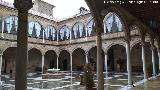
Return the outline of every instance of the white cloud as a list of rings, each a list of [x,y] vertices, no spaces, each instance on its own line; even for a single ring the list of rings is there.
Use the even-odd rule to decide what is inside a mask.
[[[81,7],[86,7],[84,8],[89,9],[84,0],[42,0],[49,3],[55,6],[56,6],[53,10],[54,14],[53,12],[54,17],[60,19],[61,18],[65,18],[73,15],[77,13],[78,13],[78,9]],[[15,1],[13,0],[4,0],[4,1],[12,3]]]

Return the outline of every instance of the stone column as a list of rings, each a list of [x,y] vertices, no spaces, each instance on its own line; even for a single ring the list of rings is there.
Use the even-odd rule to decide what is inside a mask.
[[[0,75],[1,75],[2,63],[3,58],[2,60],[2,58],[3,54],[0,54]]]
[[[87,38],[88,31],[87,33],[87,27],[86,29],[86,37],[85,37],[87,42],[88,39]]]
[[[72,60],[73,58],[71,53],[70,55],[70,59],[71,69],[71,74],[72,72]]]
[[[59,55],[57,53],[57,69],[59,69]]]
[[[154,50],[155,48],[152,44],[151,48],[152,54],[152,59],[153,71],[153,76],[156,76],[156,71],[155,58],[155,54]]]
[[[86,59],[86,63],[89,63],[88,58],[88,52],[85,53]]]
[[[142,57],[143,67],[144,79],[145,80],[147,80],[147,76],[146,65],[146,60],[145,55],[146,57],[145,52],[145,41],[143,39],[141,43],[142,47]]]
[[[127,41],[126,43],[126,47],[127,61],[127,65],[128,79],[128,86],[133,86],[132,83],[133,85],[132,78],[132,72],[131,65],[130,52],[130,41]]]
[[[45,39],[44,37],[45,35],[44,36],[45,32],[45,30],[43,30],[43,40],[42,38],[44,44],[45,42],[44,38]]]
[[[44,54],[42,54],[42,74],[44,71],[43,72],[44,69]]]
[[[159,61],[159,72],[160,70],[160,36],[159,39],[157,41],[157,45],[158,45],[157,49]]]
[[[72,40],[72,30],[70,30],[70,40]]]
[[[17,51],[16,68],[15,85],[15,90],[27,90],[27,66],[28,54],[27,56],[28,52],[27,53],[28,49],[28,35],[27,37],[28,33],[28,10],[32,8],[33,5],[32,0],[14,0],[14,6],[18,11],[18,23],[17,40]]]
[[[96,32],[97,36],[96,38],[97,50],[97,74],[98,86],[98,90],[104,90],[104,79],[103,70],[103,66],[102,53],[102,42],[101,33],[101,29],[97,27],[96,30],[97,34]]]
[[[70,57],[71,69],[71,80],[70,78],[71,82],[70,80],[71,84],[71,90],[72,90],[72,83],[73,85],[72,80],[72,73],[73,71],[72,68],[73,70],[72,66],[72,62],[73,56],[72,58],[72,54],[71,52]]]
[[[3,35],[4,29],[4,18],[2,16],[2,30],[1,37],[4,38],[4,33]]]
[[[160,69],[160,48],[157,49],[159,61],[159,71]]]
[[[105,52],[105,64],[106,74],[106,78],[108,78],[108,72],[107,59],[107,52]]]

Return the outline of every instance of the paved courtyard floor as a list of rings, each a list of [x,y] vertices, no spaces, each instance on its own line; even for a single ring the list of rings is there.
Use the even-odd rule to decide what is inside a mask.
[[[134,87],[131,88],[127,87],[127,81],[128,83],[127,77],[127,73],[113,73],[108,75],[108,78],[105,78],[105,89],[103,90],[160,90],[160,75],[159,75],[155,78],[149,78],[149,80],[144,82],[143,78],[143,74],[134,74],[132,78],[134,86]],[[81,85],[80,86],[80,81],[79,74],[75,73],[74,72],[72,77],[71,77],[69,72],[68,74],[66,73],[64,78],[58,79],[42,79],[41,76],[36,77],[32,78],[27,78],[28,83],[27,81],[28,90],[85,90],[85,87]],[[3,84],[0,85],[0,90],[14,90],[14,88],[15,80],[13,79],[8,78],[10,77],[6,77],[2,79]],[[94,82],[97,83],[96,76]],[[71,83],[71,79],[72,81],[72,86]]]
[[[158,77],[150,79],[151,80],[146,81],[146,82],[136,86],[137,87],[133,87],[133,88],[129,90],[160,90],[160,74]]]

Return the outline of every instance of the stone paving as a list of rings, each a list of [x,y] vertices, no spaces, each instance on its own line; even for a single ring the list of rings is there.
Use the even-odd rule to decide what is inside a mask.
[[[108,76],[110,77],[106,78],[105,79],[105,89],[103,90],[160,90],[160,75],[159,75],[155,78],[149,78],[148,82],[143,80],[143,75],[141,74],[137,74],[133,75],[133,76],[132,80],[133,78],[134,87],[130,88],[132,87],[127,87],[127,76],[124,72],[123,74],[112,74]],[[80,81],[78,80],[73,78],[73,82],[76,82],[72,85],[74,86],[69,86],[70,84],[66,84],[69,82],[70,83],[70,81],[66,82],[67,81],[63,82],[61,81],[57,83],[67,83],[63,85],[59,87],[58,87],[59,85],[54,81],[53,83],[49,83],[52,85],[47,84],[47,86],[47,88],[38,87],[40,86],[38,85],[37,80],[36,82],[31,82],[34,83],[34,85],[34,87],[35,88],[31,88],[27,90],[85,90],[85,87],[78,84],[80,83],[76,81]],[[14,90],[14,85],[16,83],[12,83],[15,81],[13,80],[8,80],[10,81],[7,85],[7,82],[4,87],[0,87],[0,90]],[[45,86],[46,81],[45,83],[44,81],[42,86],[46,87]],[[53,89],[54,85],[56,85],[56,88]],[[52,87],[49,89],[50,85]],[[97,82],[97,80],[94,81]],[[38,86],[37,86],[35,86],[37,84]],[[29,82],[27,83],[29,84]],[[40,84],[42,84],[41,82]],[[27,85],[29,86],[31,85]],[[33,86],[32,84],[31,86]],[[13,88],[11,88],[12,86]]]
[[[150,79],[151,80],[146,81],[146,82],[136,86],[136,87],[131,88],[130,90],[160,90],[160,74],[158,77]]]

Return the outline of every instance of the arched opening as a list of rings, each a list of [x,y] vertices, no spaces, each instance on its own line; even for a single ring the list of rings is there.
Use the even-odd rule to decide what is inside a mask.
[[[96,34],[96,31],[94,30],[95,24],[94,20],[93,19],[91,20],[87,23],[86,32],[87,30],[87,35],[88,37],[93,36],[97,35]]]
[[[134,47],[132,48],[132,50],[131,50],[131,65],[132,65],[132,72],[143,72],[143,62],[142,62],[142,46],[140,45],[140,43],[137,44],[136,45],[134,45]],[[146,48],[147,49],[147,48]],[[147,51],[148,51],[148,50]],[[151,56],[151,55],[150,55]]]
[[[113,32],[117,32],[122,31],[123,28],[122,23],[119,18],[115,13],[110,13],[106,15],[104,23],[104,33]]]
[[[29,24],[28,31],[28,36],[35,38],[43,38],[43,33],[44,29],[42,28],[42,24],[41,26],[38,22],[29,22],[28,26]]]
[[[69,71],[71,69],[70,58],[70,53],[66,50],[64,50],[60,52],[59,59],[59,66],[58,66],[60,70],[65,71]]]
[[[2,60],[3,58],[2,63],[2,74],[4,74],[15,73],[15,69],[16,59],[17,54],[16,56],[17,50],[16,49],[18,48],[15,47],[10,47],[6,49],[3,53]]]
[[[28,51],[28,59],[27,72],[30,73],[38,73],[42,71],[42,55],[40,51],[38,49],[32,48],[32,49]]]
[[[62,41],[69,40],[70,38],[70,30],[68,26],[64,25],[59,31],[58,36],[59,40]]]
[[[10,33],[16,35],[17,33],[18,21],[18,17],[14,16],[10,16],[6,18],[3,23],[3,30],[1,30],[5,33]]]
[[[107,66],[108,70],[108,71],[113,72],[126,72],[127,71],[126,67],[127,69],[127,63],[126,54],[126,50],[124,46],[116,44],[116,45],[111,46],[108,50],[107,53],[107,62],[108,66],[107,64],[108,68]]]
[[[45,59],[44,60],[44,64],[47,68],[51,69],[56,68],[57,62],[57,57],[56,53],[52,50],[50,50],[46,52],[44,57]]]
[[[57,32],[53,26],[48,26],[45,30],[44,34],[44,38],[50,40],[56,41],[57,39]]]
[[[93,47],[89,50],[88,54],[88,58],[89,64],[90,62],[93,67],[94,71],[98,70],[97,69],[97,47],[95,47],[97,46]],[[104,51],[102,49],[102,59],[104,63]],[[105,64],[103,64],[103,70],[105,70]]]
[[[72,31],[72,38],[74,39],[78,38],[82,38],[86,36],[86,33],[83,23],[77,23],[73,26]]]
[[[85,60],[85,51],[83,49],[79,48],[75,50],[74,49],[72,56],[73,58],[72,63],[73,63],[72,68],[73,66],[73,71],[83,71],[83,67],[84,67],[86,61]]]

